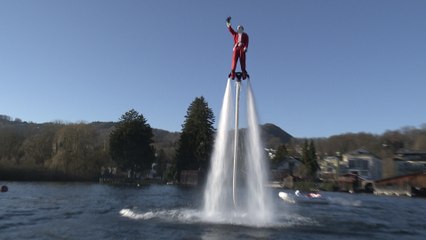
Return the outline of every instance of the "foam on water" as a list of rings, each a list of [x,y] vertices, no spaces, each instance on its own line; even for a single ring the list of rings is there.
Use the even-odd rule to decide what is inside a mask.
[[[353,200],[342,198],[330,197],[329,199],[331,204],[338,204],[344,206],[353,206],[358,207],[362,205],[362,201],[360,200]]]
[[[200,217],[200,212],[192,209],[183,209],[161,210],[155,210],[144,212],[139,212],[135,209],[120,209],[120,215],[124,217],[136,220],[148,220],[156,218],[167,221],[176,221],[184,223],[191,223],[199,221]]]
[[[252,218],[248,213],[240,212],[233,212],[233,214],[216,215],[214,218],[205,218],[204,212],[198,210],[185,208],[164,210],[165,209],[156,210],[152,210],[144,212],[140,212],[136,209],[130,209],[126,208],[119,211],[121,216],[129,219],[142,221],[156,219],[166,222],[170,222],[186,224],[201,224],[205,223],[210,224],[227,224],[231,225],[252,227],[269,228],[278,228],[305,225],[312,225],[310,226],[318,225],[318,223],[309,218],[301,216],[297,214],[282,214],[274,221],[264,222],[262,223],[257,220]]]

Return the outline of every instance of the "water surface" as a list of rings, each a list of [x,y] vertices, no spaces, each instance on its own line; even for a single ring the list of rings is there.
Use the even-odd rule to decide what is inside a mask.
[[[238,222],[209,222],[203,220],[201,209],[203,193],[202,189],[173,186],[153,185],[137,188],[81,183],[39,183],[1,182],[9,186],[9,192],[0,194],[0,239],[176,239],[380,239],[426,239],[426,199],[402,197],[377,196],[365,194],[322,193],[332,199],[332,204],[326,205],[292,204],[281,201],[277,196],[277,189],[273,192],[275,219],[273,223],[258,227]]]

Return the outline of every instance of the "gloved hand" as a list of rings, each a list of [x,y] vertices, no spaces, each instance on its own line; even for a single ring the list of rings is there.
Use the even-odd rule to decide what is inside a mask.
[[[230,24],[231,18],[231,16],[229,16],[226,18],[226,22],[229,24]]]

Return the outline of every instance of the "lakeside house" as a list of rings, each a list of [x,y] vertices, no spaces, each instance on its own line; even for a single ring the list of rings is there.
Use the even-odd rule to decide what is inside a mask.
[[[320,174],[321,178],[326,178],[326,179],[330,178],[334,178],[338,173],[339,157],[337,156],[326,156],[320,161],[319,162],[320,170]]]
[[[374,193],[382,195],[398,195],[417,196],[421,196],[426,197],[426,172],[416,172],[418,173],[409,174],[382,179],[375,181],[374,188]]]
[[[340,156],[327,156],[319,162],[320,167],[321,171],[320,174],[321,178],[326,179],[336,178],[338,176],[349,174],[354,174],[360,177],[367,180],[371,180],[380,179],[382,176],[382,160],[378,157],[365,149],[359,149],[346,153]]]
[[[417,173],[424,172],[426,172],[426,151],[418,151],[408,150],[404,149],[399,151],[394,155],[393,162],[393,176],[399,176]]]
[[[382,178],[382,160],[375,155],[364,149],[358,149],[348,153],[343,154],[340,163],[340,174],[354,173],[363,178],[369,180],[374,180]]]
[[[327,156],[319,162],[320,168],[320,177],[323,181],[330,182],[335,182],[340,190],[341,191],[351,191],[355,192],[359,191],[368,192],[373,192],[374,180],[380,179],[382,176],[382,160],[378,157],[365,149],[358,149],[338,156]]]
[[[426,196],[426,151],[420,151],[401,149],[395,153],[392,159],[392,165],[391,167],[392,171],[389,177],[375,181],[374,190],[375,194],[396,195],[419,196]]]

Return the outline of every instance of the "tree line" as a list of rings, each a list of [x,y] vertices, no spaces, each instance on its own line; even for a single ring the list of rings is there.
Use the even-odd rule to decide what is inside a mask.
[[[182,133],[171,133],[163,130],[153,129],[143,115],[132,109],[123,114],[118,122],[100,123],[102,122],[67,124],[60,122],[40,124],[30,123],[4,115],[0,115],[0,180],[96,180],[100,175],[101,169],[107,167],[114,167],[124,172],[129,172],[132,177],[136,177],[136,173],[144,174],[154,169],[158,177],[167,180],[177,180],[182,170],[208,169],[214,134],[214,114],[203,97],[197,97],[189,106],[182,129]]]
[[[426,151],[426,123],[418,127],[404,127],[398,130],[389,130],[381,134],[375,134],[360,132],[362,133],[349,133],[332,136],[328,138],[320,138],[314,139],[319,155],[324,156],[342,154],[356,149],[363,148],[383,158],[391,154],[391,155],[402,149],[422,151]]]
[[[178,180],[180,172],[184,170],[195,170],[208,171],[214,138],[214,114],[203,97],[198,97],[189,105],[180,134],[157,129],[152,129],[143,115],[132,109],[122,115],[118,122],[71,123],[55,122],[39,124],[25,122],[20,119],[14,119],[5,115],[0,115],[0,180],[96,180],[99,176],[101,168],[105,166],[113,166],[125,171],[129,170],[133,173],[150,170],[154,162],[157,175],[166,180]],[[303,139],[293,138],[277,126],[270,124],[264,124],[263,129],[266,145],[277,150],[276,156],[272,163],[289,156],[301,159],[305,166],[303,170],[306,175],[313,175],[318,169],[317,161],[325,156],[331,156],[344,153],[361,148],[366,149],[382,158],[390,156],[401,149],[426,150],[426,124],[419,127],[405,127],[398,130],[388,131],[382,134],[360,133],[346,133],[325,138]]]
[[[79,123],[73,124],[67,124],[58,122],[54,123],[46,123],[42,124],[28,123],[20,121],[11,121],[3,116],[0,120],[0,178],[3,180],[93,180],[98,173],[100,166],[111,163],[105,139],[107,133],[94,124]]]

